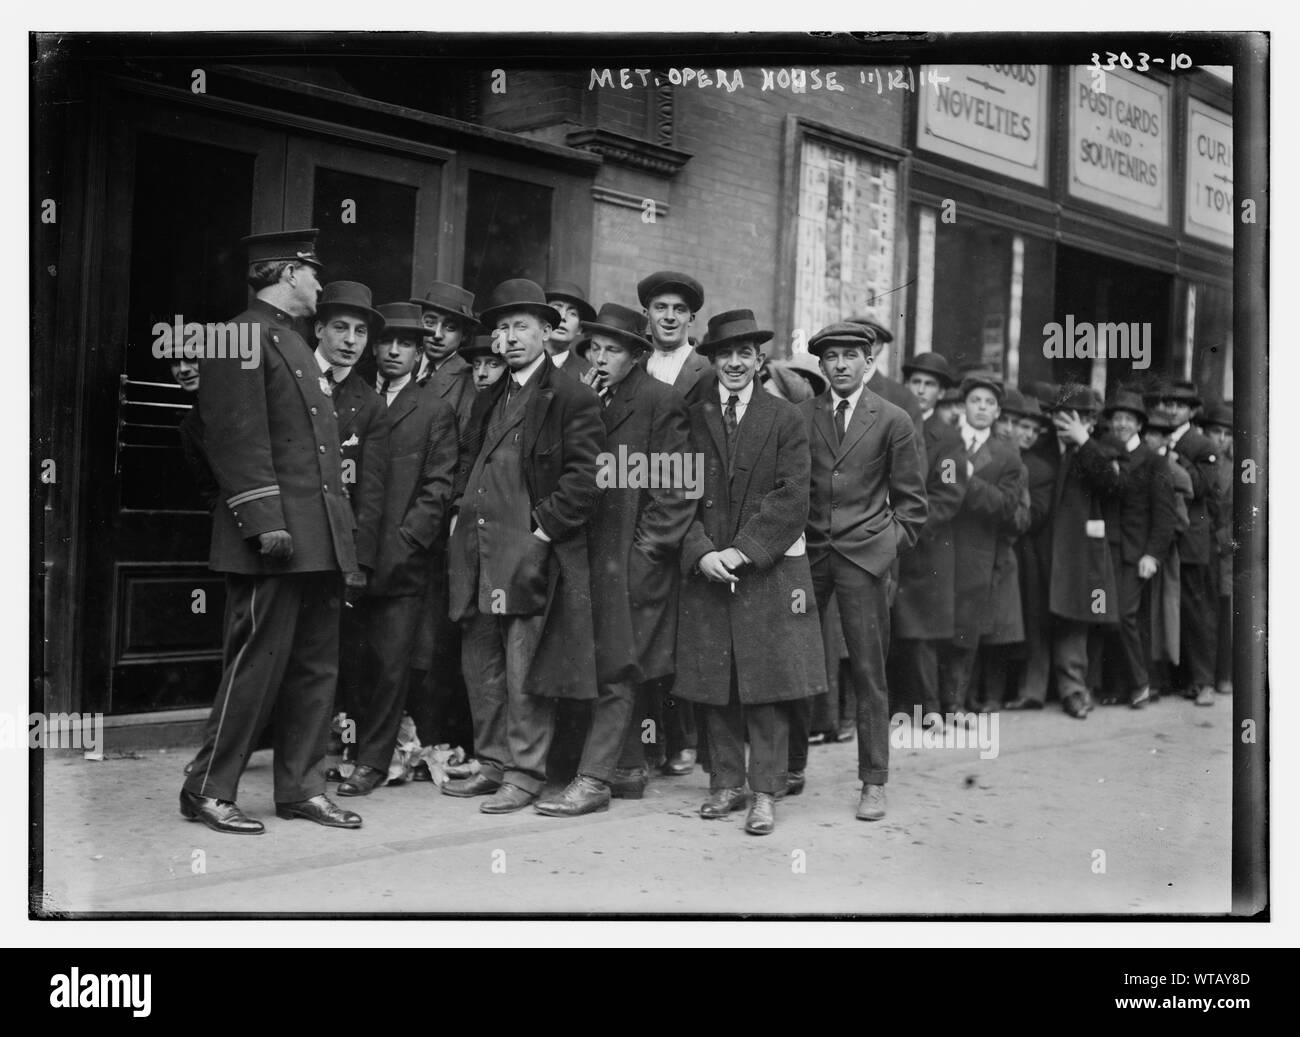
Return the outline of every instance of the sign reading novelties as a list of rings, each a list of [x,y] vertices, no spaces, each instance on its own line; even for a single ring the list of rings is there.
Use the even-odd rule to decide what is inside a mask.
[[[1161,224],[1168,224],[1171,171],[1169,140],[1173,130],[1169,112],[1169,87],[1141,74],[1107,71],[1098,77],[1089,66],[1073,66],[1070,71],[1067,105],[1069,112],[1069,141],[1068,186],[1070,195]]]
[[[1186,233],[1229,247],[1233,245],[1234,211],[1233,178],[1233,121],[1231,116],[1194,98],[1189,98],[1186,141],[1186,192],[1184,229]]]
[[[945,65],[924,67],[918,80],[927,85],[918,91],[917,147],[1040,186],[1046,186],[1048,128],[1048,68],[1043,65]]]

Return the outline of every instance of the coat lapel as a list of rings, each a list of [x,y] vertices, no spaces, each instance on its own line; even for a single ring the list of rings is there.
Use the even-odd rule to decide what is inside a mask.
[[[726,439],[722,416],[721,406],[715,397],[711,395],[702,405],[705,424],[709,431],[717,455],[725,465],[727,458]]]
[[[816,399],[814,406],[814,426],[825,441],[833,457],[836,453],[839,447],[836,442],[833,418],[832,399],[833,393],[829,391]]]
[[[733,459],[731,480],[733,484],[731,499],[738,502],[744,500],[756,461],[768,439],[776,413],[776,408],[769,394],[756,386],[738,428]]]
[[[843,440],[836,452],[836,461],[840,460],[857,444],[876,421],[879,415],[879,398],[865,387],[854,410]]]
[[[537,380],[535,395],[526,405],[524,420],[524,437],[523,448],[524,456],[529,456],[538,438],[548,410],[554,396],[552,385],[552,377],[557,373],[552,362],[547,358],[534,376]]]
[[[388,406],[388,410],[391,424],[394,428],[414,411],[418,404],[418,395],[422,390],[413,378],[403,388]]]
[[[607,434],[611,433],[627,420],[635,410],[635,399],[642,379],[649,376],[643,371],[634,367],[621,384],[616,388],[613,398],[605,409],[604,420]]]
[[[430,375],[428,382],[439,397],[444,398],[451,392],[463,370],[470,365],[457,353],[447,359],[444,364]]]

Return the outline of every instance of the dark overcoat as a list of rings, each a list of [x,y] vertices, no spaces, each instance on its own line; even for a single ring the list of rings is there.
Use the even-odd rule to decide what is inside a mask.
[[[472,365],[457,353],[446,359],[440,367],[435,370],[430,367],[421,381],[421,385],[449,404],[456,415],[458,427],[463,428],[468,420],[475,395]]]
[[[1074,622],[1111,625],[1118,622],[1117,569],[1108,538],[1087,536],[1087,524],[1092,520],[1109,524],[1117,521],[1123,481],[1116,451],[1092,437],[1079,446],[1068,445],[1058,464],[1051,524],[1052,536],[1049,606],[1051,615]]]
[[[1175,536],[1175,515],[1174,492],[1168,461],[1140,441],[1131,452],[1122,443],[1112,440],[1109,445],[1119,459],[1123,481],[1118,503],[1118,520],[1107,525],[1107,537],[1110,542],[1113,559],[1135,567],[1142,556],[1148,555],[1163,563]]]
[[[817,607],[803,535],[807,524],[811,465],[806,421],[795,406],[756,387],[739,426],[729,473],[722,409],[715,389],[690,408],[692,449],[704,456],[704,490],[683,544],[675,696],[720,707],[729,701],[733,659],[740,702],[748,704],[797,700],[826,692],[826,673]],[[734,593],[728,584],[710,581],[697,570],[706,553],[734,546],[753,562],[738,569]]]
[[[556,371],[579,381],[591,368],[591,364],[587,357],[581,355],[572,349],[570,349],[564,364],[556,367]]]
[[[544,554],[546,581],[543,633],[525,684],[525,691],[549,697],[587,699],[597,696],[587,528],[600,492],[596,482],[598,456],[606,444],[599,400],[589,387],[560,375],[548,360],[537,368],[535,391],[524,405],[522,452],[523,473],[531,505],[532,522],[552,539]],[[508,374],[487,390],[477,393],[462,437],[453,508],[460,502],[475,461],[489,439],[491,418],[507,386]],[[460,620],[476,613],[478,560],[473,554],[477,542],[458,524],[450,538],[448,550],[451,619]],[[511,583],[532,584],[531,575],[516,573]],[[534,564],[532,554],[520,558],[518,568]]]
[[[339,435],[343,459],[343,477],[357,525],[356,543],[358,565],[372,573],[376,564],[385,497],[391,424],[387,407],[370,382],[354,369],[343,382],[334,388],[334,406],[338,417]]]
[[[685,400],[689,407],[704,398],[705,390],[716,385],[716,378],[712,365],[708,359],[691,349],[686,356],[672,386]],[[652,349],[647,349],[638,362],[644,368],[652,353]]]
[[[691,451],[686,403],[676,391],[634,366],[601,411],[607,438],[597,481],[603,488],[589,527],[593,613],[599,681],[606,683],[623,680],[644,681],[673,674],[677,624],[680,545],[695,515],[697,497],[688,495],[688,480],[703,480],[703,469]],[[635,454],[648,458],[678,459],[680,479],[663,479],[673,471],[651,468],[653,486],[628,486],[629,479],[616,478],[622,458]]]
[[[960,433],[933,414],[922,425],[928,468],[925,485],[928,504],[928,513],[914,548],[901,557],[899,587],[892,614],[893,636],[904,639],[951,640],[954,630],[955,551],[953,541],[952,521],[960,508],[968,483],[966,450]]]
[[[341,452],[330,384],[322,375],[314,353],[294,327],[291,316],[257,298],[249,309],[234,318],[233,324],[259,324],[260,354],[256,366],[245,367],[240,358],[216,359],[204,363],[198,396],[204,447],[219,488],[220,499],[213,512],[210,566],[214,571],[248,575],[279,575],[290,573],[357,571],[353,515],[342,482]],[[288,530],[294,551],[289,559],[273,559],[259,553],[258,535],[276,530]]]
[[[401,597],[425,595],[432,574],[433,550],[443,534],[458,458],[458,433],[455,415],[450,405],[412,379],[386,407],[390,426],[387,471],[376,568],[367,588],[367,596]]]
[[[953,523],[956,568],[954,628],[954,643],[963,648],[973,648],[980,644],[1014,644],[1024,640],[1017,558],[1014,550],[1017,512],[1022,506],[1022,496],[1027,496],[1027,474],[1016,447],[991,434],[969,459],[973,468],[962,503]]]
[[[1180,465],[1187,471],[1192,483],[1193,495],[1187,502],[1189,526],[1179,537],[1180,560],[1182,565],[1208,565],[1215,560],[1216,553],[1212,548],[1212,531],[1221,507],[1217,455],[1211,440],[1190,426],[1171,449]]]
[[[1022,612],[1026,629],[1032,624],[1045,631],[1050,625],[1048,601],[1051,560],[1051,528],[1050,521],[1055,493],[1056,471],[1055,459],[1056,447],[1051,443],[1051,454],[1035,449],[1021,453],[1021,459],[1026,467],[1030,505],[1028,529],[1016,540],[1015,546],[1020,576]]]

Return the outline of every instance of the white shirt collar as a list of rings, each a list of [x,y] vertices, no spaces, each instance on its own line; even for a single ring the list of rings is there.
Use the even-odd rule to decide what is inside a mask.
[[[930,408],[932,409],[922,411],[922,423],[927,422],[930,418],[935,412],[935,408]]]
[[[507,372],[507,376],[514,378],[516,382],[521,388],[525,386],[549,355],[543,352],[524,368],[516,371],[512,370]]]
[[[1137,449],[1141,441],[1141,437],[1138,433],[1134,433],[1125,443],[1125,445],[1127,452],[1132,452]]]
[[[329,373],[335,382],[341,382],[348,376],[353,368],[347,366],[333,365],[326,360],[318,346],[314,351],[314,355],[322,374]]]
[[[1190,420],[1181,425],[1171,434],[1169,447],[1175,447],[1182,437],[1190,428]]]
[[[390,404],[395,397],[412,379],[412,373],[409,372],[401,378],[392,380],[389,385],[386,394],[387,402]],[[382,392],[383,388],[384,378],[380,375],[376,375],[376,392]]]
[[[556,368],[563,368],[570,355],[570,349],[565,350],[551,355],[551,358]]]
[[[752,397],[755,382],[752,379],[744,388],[736,392],[738,399],[738,407],[742,408],[748,405]],[[720,396],[720,402],[725,408],[732,391],[724,387],[720,380],[717,384]]]

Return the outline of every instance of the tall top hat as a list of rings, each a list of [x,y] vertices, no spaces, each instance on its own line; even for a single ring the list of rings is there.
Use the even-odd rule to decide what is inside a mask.
[[[941,387],[947,388],[953,384],[952,373],[946,358],[939,354],[931,352],[926,352],[917,355],[902,365],[901,370],[905,379],[916,373],[929,374],[937,379]]]
[[[596,321],[596,312],[579,286],[572,282],[562,281],[553,281],[546,284],[544,290],[547,302],[561,301],[573,305],[579,312],[580,321]]]
[[[1000,405],[1005,395],[1004,383],[999,376],[990,371],[982,370],[972,370],[964,373],[961,381],[960,390],[962,400],[966,399],[970,392],[977,388],[986,388],[993,392]]]
[[[854,322],[837,322],[824,327],[813,335],[809,341],[808,352],[820,358],[826,348],[833,346],[862,348],[869,358],[875,340],[873,331],[864,325]]]
[[[559,324],[560,318],[556,310],[548,304],[544,290],[535,281],[519,278],[505,281],[495,287],[488,297],[487,304],[480,312],[480,320],[485,327],[493,327],[502,316],[512,312],[526,312],[554,327]]]
[[[422,322],[422,311],[418,304],[403,302],[395,302],[379,305],[378,310],[384,322],[383,334],[387,337],[394,337],[395,332],[418,333],[422,337],[428,333]]]
[[[317,228],[253,234],[242,238],[241,242],[246,248],[248,266],[266,262],[304,262],[319,268],[323,265],[315,250],[315,241],[320,232]]]
[[[1121,410],[1131,413],[1138,417],[1140,424],[1145,425],[1147,421],[1146,409],[1141,396],[1137,393],[1129,390],[1119,390],[1105,406],[1102,411],[1104,417]]]
[[[434,280],[424,298],[411,298],[409,302],[418,306],[461,319],[471,324],[478,324],[473,310],[474,294],[457,285]]]
[[[366,318],[370,335],[375,335],[382,330],[385,322],[382,314],[372,306],[372,294],[367,286],[358,282],[348,281],[335,281],[327,284],[323,287],[318,300],[316,309],[317,319],[324,321],[327,309],[346,309],[363,314]]]
[[[646,335],[646,321],[643,314],[615,303],[605,303],[593,320],[584,320],[581,324],[582,331],[588,336],[602,335],[615,339],[630,348],[639,351],[649,348],[650,342]]]
[[[773,331],[759,329],[752,311],[747,309],[738,309],[717,314],[709,320],[705,336],[695,347],[697,352],[705,356],[711,356],[714,352],[745,342],[752,342],[756,347],[770,340],[775,335]]]
[[[643,307],[649,308],[650,300],[656,296],[670,292],[681,293],[692,313],[698,312],[704,302],[704,291],[699,281],[687,274],[674,271],[657,271],[640,281],[637,286],[638,298]]]

